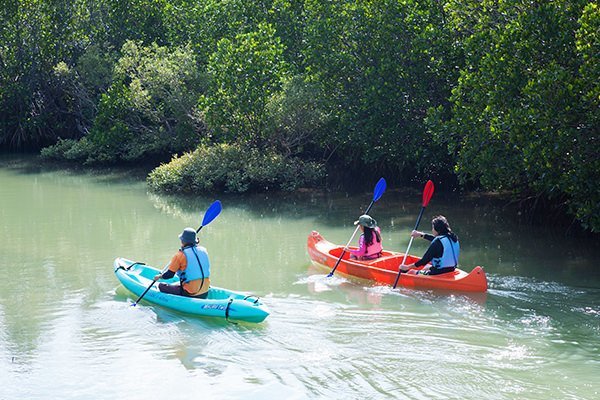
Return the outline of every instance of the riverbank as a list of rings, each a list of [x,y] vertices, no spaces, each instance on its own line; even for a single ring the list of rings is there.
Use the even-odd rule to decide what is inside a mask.
[[[491,192],[471,190],[460,190],[443,183],[435,182],[434,204],[437,197],[447,201],[460,202],[467,201],[473,204],[483,203],[492,204],[520,225],[548,229],[559,235],[581,237],[590,236],[600,241],[600,235],[585,230],[571,217],[567,214],[564,207],[560,203],[550,202],[537,198],[515,200],[509,192]],[[311,204],[328,200],[332,193],[340,193],[346,196],[361,196],[365,197],[364,209],[372,197],[372,190],[377,179],[365,178],[353,181],[347,176],[331,178],[332,170],[323,187],[301,188],[291,191],[272,190],[242,194],[215,192],[183,193],[174,195],[183,199],[209,195],[230,199],[235,202],[248,197],[263,199],[267,204],[269,198],[274,196],[287,198],[291,204],[296,205],[300,202]],[[53,171],[60,171],[71,174],[80,174],[96,176],[111,180],[133,180],[139,182],[146,182],[148,174],[153,170],[153,164],[141,165],[137,163],[135,165],[85,166],[70,162],[64,162],[43,160],[36,154],[0,154],[0,161],[6,167],[26,174]],[[421,195],[423,182],[410,182],[410,185],[389,183],[385,196],[403,197],[408,196],[419,199]],[[395,180],[386,177],[387,182]],[[173,194],[167,197],[173,198]]]

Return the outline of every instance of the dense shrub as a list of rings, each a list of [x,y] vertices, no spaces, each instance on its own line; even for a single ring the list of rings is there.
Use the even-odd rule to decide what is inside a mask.
[[[160,156],[193,149],[199,142],[205,131],[204,123],[197,108],[197,102],[204,85],[204,78],[197,68],[194,55],[188,47],[182,47],[171,49],[153,44],[147,47],[135,42],[127,41],[122,48],[122,54],[115,67],[113,80],[111,86],[100,98],[98,112],[90,133],[87,138],[98,149],[100,157],[91,154],[87,161],[138,161],[147,157]]]
[[[58,158],[81,161],[88,164],[122,161],[139,161],[148,157],[163,158],[171,154],[193,149],[206,131],[197,104],[205,80],[196,66],[195,57],[188,47],[170,49],[156,45],[144,46],[137,42],[127,41],[121,49],[121,56],[116,63],[110,86],[98,96],[98,109],[91,129],[80,143],[72,141],[60,141],[55,145],[43,151],[42,155],[47,158]],[[100,76],[81,74],[85,82],[105,81],[105,69]],[[83,59],[88,63],[94,60],[93,53]],[[68,76],[69,70],[64,66],[62,75]],[[87,64],[82,62],[81,69]],[[77,99],[82,96],[70,96]]]
[[[233,141],[242,140],[252,143],[256,146],[264,145],[267,140],[264,136],[268,133],[271,122],[266,111],[266,106],[270,97],[279,92],[286,78],[288,66],[283,58],[284,48],[271,25],[261,23],[256,31],[237,35],[234,40],[223,39],[218,42],[217,50],[210,58],[207,68],[210,79],[209,94],[203,97],[201,102],[209,125],[220,141]]]
[[[91,142],[85,137],[79,140],[69,139],[59,139],[56,144],[43,148],[40,154],[43,159],[63,161],[72,161],[85,164],[92,164],[101,162],[106,163],[113,161],[113,153],[109,147],[100,147]]]
[[[600,194],[597,183],[600,178],[600,159],[597,154],[599,110],[597,53],[599,46],[600,9],[593,4],[583,8],[585,2],[558,1],[538,4],[524,1],[513,2],[500,2],[490,9],[481,11],[471,35],[464,42],[469,68],[462,71],[456,88],[452,91],[450,117],[444,122],[442,107],[429,114],[435,140],[446,144],[455,162],[455,170],[462,184],[474,182],[487,190],[511,190],[518,198],[541,197],[563,203],[585,228],[600,232]],[[500,15],[505,16],[500,23],[497,19]],[[461,20],[459,27],[469,22]],[[461,14],[460,19],[471,17]]]
[[[152,171],[147,178],[149,186],[152,190],[170,193],[228,192],[239,193],[251,191],[276,190],[292,191],[300,187],[314,186],[322,182],[325,174],[323,165],[315,162],[309,162],[294,158],[285,157],[273,151],[266,151],[253,148],[245,149],[238,145],[223,144],[210,147],[200,147],[193,152],[186,153],[180,157],[176,156],[167,164],[163,164]]]
[[[315,147],[310,145],[318,141],[319,134],[330,121],[331,117],[323,103],[323,98],[318,85],[306,80],[301,76],[295,76],[285,82],[280,93],[272,96],[266,106],[266,113],[272,121],[269,139],[271,145],[287,155],[309,153]]]

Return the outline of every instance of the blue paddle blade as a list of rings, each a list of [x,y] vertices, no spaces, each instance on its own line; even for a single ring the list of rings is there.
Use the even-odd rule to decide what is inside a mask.
[[[373,202],[375,202],[382,196],[386,189],[387,184],[386,183],[385,179],[382,177],[377,183],[374,190]]]
[[[215,219],[220,213],[222,209],[222,206],[220,201],[216,199],[209,207],[206,211],[201,226],[205,226],[207,225]]]

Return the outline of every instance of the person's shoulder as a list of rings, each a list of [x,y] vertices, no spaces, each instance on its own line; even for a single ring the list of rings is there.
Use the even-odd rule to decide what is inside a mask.
[[[180,266],[185,264],[187,261],[186,262],[186,257],[182,249],[179,249],[174,255],[171,260],[170,266],[169,269],[176,271]]]
[[[441,236],[435,236],[432,240],[430,244],[430,247],[433,249],[443,249],[444,244],[443,246],[442,239],[445,237]]]
[[[175,259],[183,259],[185,258],[185,254],[183,250],[180,247],[173,257]]]

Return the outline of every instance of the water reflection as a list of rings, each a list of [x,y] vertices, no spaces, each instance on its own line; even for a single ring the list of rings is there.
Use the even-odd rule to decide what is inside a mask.
[[[423,221],[438,213],[447,215],[462,241],[464,270],[483,264],[491,286],[484,299],[474,299],[467,295],[375,286],[312,272],[306,250],[306,238],[312,230],[320,230],[335,243],[345,243],[353,231],[352,223],[370,201],[372,193],[299,193],[292,195],[220,196],[224,212],[199,235],[211,255],[215,285],[260,295],[272,311],[268,319],[258,326],[236,325],[223,321],[191,317],[142,302],[137,308],[129,306],[135,298],[120,286],[111,268],[114,257],[123,256],[153,265],[164,265],[178,246],[177,236],[185,226],[197,226],[214,196],[173,197],[148,194],[144,182],[100,175],[0,168],[0,269],[11,276],[0,283],[0,398],[57,399],[105,398],[188,398],[190,392],[210,393],[213,398],[495,398],[499,399],[598,398],[597,377],[600,373],[600,287],[596,265],[599,257],[597,243],[586,238],[566,238],[547,227],[540,229],[521,224],[509,208],[489,200],[434,195]],[[386,249],[405,251],[419,206],[420,196],[390,188],[372,210],[382,229]],[[155,385],[148,382],[163,382],[167,375],[178,385]],[[414,254],[424,252],[426,243],[414,243]],[[180,384],[190,389],[185,392],[178,390]]]
[[[562,236],[559,232],[520,225],[517,211],[500,200],[492,198],[463,198],[453,195],[451,199],[433,199],[423,217],[421,230],[429,231],[428,221],[433,215],[442,214],[447,215],[461,240],[461,262],[463,269],[470,270],[477,265],[484,266],[488,272],[531,277],[552,275],[561,280],[581,282],[582,275],[592,287],[600,287],[600,272],[589,259],[600,255],[600,248],[596,237],[575,238]],[[248,215],[252,220],[279,221],[300,221],[308,218],[314,222],[311,230],[323,226],[328,238],[334,242],[345,243],[353,230],[352,223],[363,211],[371,199],[368,193],[351,197],[342,193],[299,192],[301,193],[276,195],[218,196],[223,202],[225,209],[236,210],[238,214]],[[409,196],[403,192],[388,191],[372,212],[382,229],[384,248],[396,251],[405,251],[420,203],[420,196]],[[214,199],[161,196],[150,194],[150,198],[158,209],[180,219],[199,220],[201,211]],[[426,249],[426,244],[415,240],[411,253],[420,256]]]

